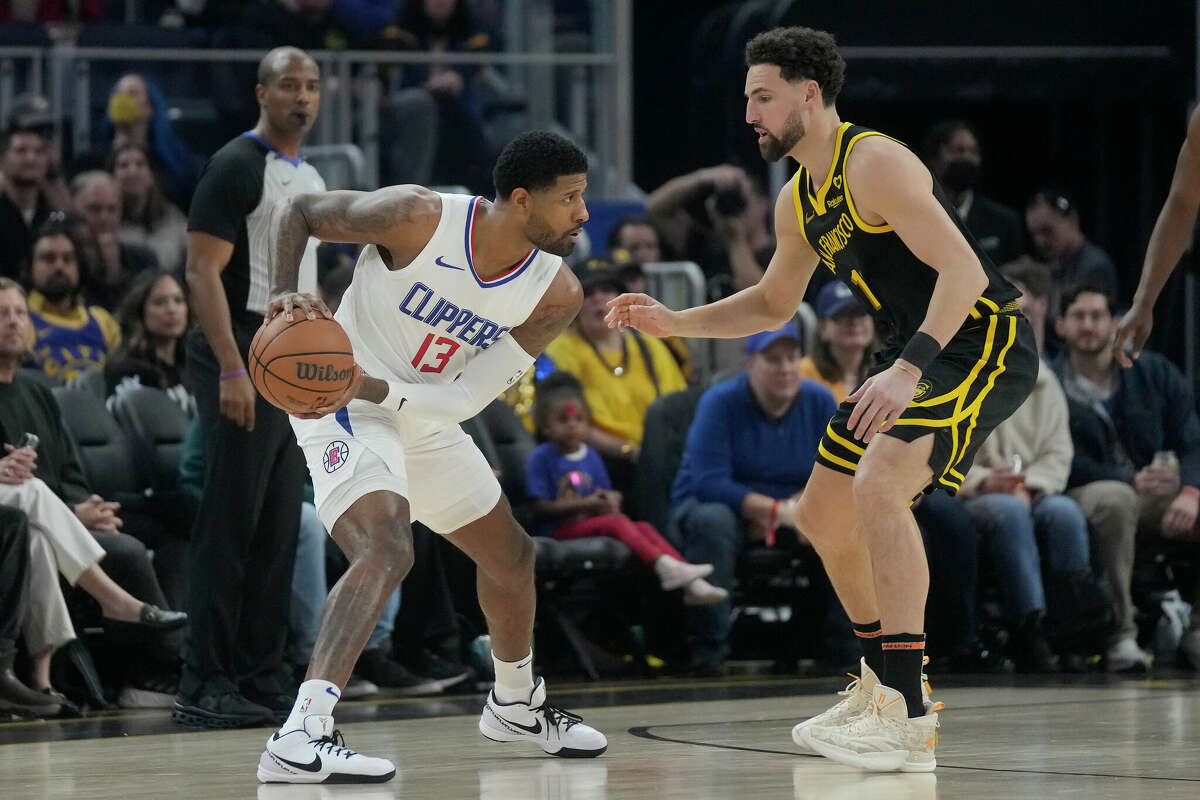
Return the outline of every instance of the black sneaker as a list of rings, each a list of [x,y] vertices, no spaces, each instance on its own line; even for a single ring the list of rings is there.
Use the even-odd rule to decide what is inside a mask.
[[[1061,672],[1058,656],[1054,654],[1045,636],[1042,625],[1042,612],[1035,610],[1019,620],[1014,628],[1011,643],[1011,655],[1018,673],[1054,674]]]
[[[248,688],[241,694],[245,699],[269,710],[274,723],[281,724],[287,719],[295,703],[296,698],[295,694],[286,694],[274,692],[258,692]]]
[[[465,666],[440,657],[426,648],[420,652],[414,660],[408,662],[406,666],[415,674],[427,676],[438,684],[442,690],[460,684],[470,676],[470,670]]]
[[[274,711],[250,700],[241,694],[231,682],[224,678],[211,678],[203,683],[195,693],[180,693],[175,702],[172,717],[177,723],[191,727],[222,729],[275,725],[276,715]]]
[[[400,664],[390,658],[383,648],[373,648],[362,653],[354,670],[357,675],[379,686],[396,690],[400,695],[423,695],[440,693],[442,688],[438,681],[411,673]]]
[[[281,724],[286,720],[295,704],[298,686],[289,675],[281,672],[276,674],[244,681],[240,687],[242,695],[254,703],[270,709],[274,714],[275,721]]]

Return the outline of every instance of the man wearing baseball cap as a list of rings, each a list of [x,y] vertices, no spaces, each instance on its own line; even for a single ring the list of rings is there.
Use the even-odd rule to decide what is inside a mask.
[[[748,541],[773,542],[775,530],[790,519],[791,499],[803,489],[812,470],[817,446],[836,404],[828,389],[800,377],[800,336],[791,322],[778,329],[759,333],[746,339],[746,370],[710,388],[701,397],[672,491],[671,531],[678,537],[680,549],[690,559],[700,554],[715,567],[710,582],[731,590],[735,588],[737,559]],[[688,634],[693,656],[693,670],[700,674],[719,674],[729,653],[730,605],[726,602],[689,611]]]

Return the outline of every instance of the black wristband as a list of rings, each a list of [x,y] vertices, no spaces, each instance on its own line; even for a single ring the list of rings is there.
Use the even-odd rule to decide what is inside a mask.
[[[940,352],[941,347],[933,337],[921,331],[917,331],[908,341],[899,357],[912,364],[924,373]]]

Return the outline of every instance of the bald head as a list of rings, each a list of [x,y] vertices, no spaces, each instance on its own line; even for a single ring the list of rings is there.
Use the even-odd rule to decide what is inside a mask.
[[[314,123],[320,107],[320,77],[318,65],[306,52],[293,47],[280,47],[268,52],[259,64],[258,83],[255,90],[260,108],[260,121],[255,131],[281,150],[297,148]]]
[[[70,186],[76,211],[83,218],[93,235],[105,233],[114,233],[119,230],[121,222],[121,204],[119,191],[113,177],[104,171],[89,171],[80,174],[73,179]]]
[[[317,69],[317,65],[314,59],[301,49],[289,46],[274,48],[266,54],[258,65],[257,82],[263,86],[267,86],[285,72],[295,63]]]
[[[101,170],[90,170],[78,174],[71,180],[70,187],[72,195],[77,195],[84,191],[91,190],[94,186],[101,185],[101,190],[108,189],[115,190],[115,181],[109,173]]]

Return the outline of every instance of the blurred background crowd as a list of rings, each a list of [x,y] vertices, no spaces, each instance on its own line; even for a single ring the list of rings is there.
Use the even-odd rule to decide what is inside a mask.
[[[863,380],[876,340],[871,318],[846,290],[819,274],[792,324],[739,342],[664,340],[604,326],[605,302],[624,291],[646,291],[677,308],[724,296],[759,280],[773,252],[771,201],[791,167],[763,165],[743,117],[741,48],[754,33],[785,23],[834,31],[849,63],[841,116],[900,137],[925,160],[988,255],[1023,292],[1022,309],[1037,329],[1044,364],[1033,396],[985,445],[958,496],[928,495],[916,508],[933,575],[927,619],[932,672],[1128,672],[1199,667],[1200,425],[1195,401],[1197,300],[1190,269],[1179,270],[1164,293],[1150,350],[1129,370],[1116,367],[1107,345],[1136,285],[1146,242],[1167,188],[1196,80],[1195,6],[1184,2],[1151,2],[1143,13],[1028,2],[938,12],[881,4],[869,12],[780,0],[635,4],[627,0],[12,0],[0,3],[0,421],[7,454],[0,462],[0,712],[49,717],[111,706],[171,706],[178,687],[190,538],[205,461],[183,341],[194,321],[185,274],[189,202],[208,156],[256,120],[255,64],[268,47],[297,45],[321,65],[321,111],[303,154],[331,188],[369,189],[402,182],[491,197],[491,168],[500,147],[522,129],[550,126],[576,139],[592,159],[586,237],[570,260],[584,284],[585,304],[570,331],[551,344],[533,372],[465,426],[489,459],[539,552],[537,654],[544,671],[571,676],[682,674],[709,676],[761,668],[822,672],[858,663],[858,647],[815,554],[777,507],[802,492],[832,408]],[[414,571],[383,613],[345,695],[434,694],[487,681],[490,662],[469,561],[417,524]],[[326,592],[346,565],[313,512],[310,490],[302,509],[290,586],[287,664],[302,677]],[[320,293],[333,308],[354,276],[355,250],[325,244],[317,256]]]

